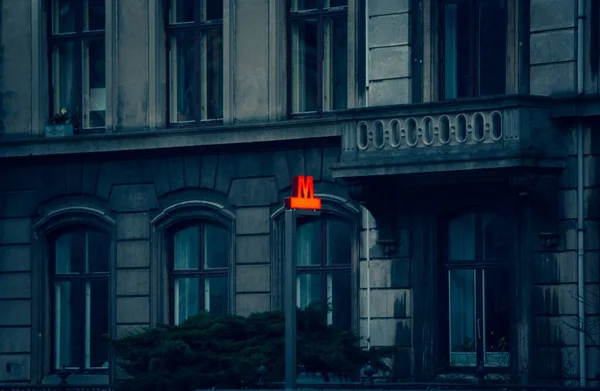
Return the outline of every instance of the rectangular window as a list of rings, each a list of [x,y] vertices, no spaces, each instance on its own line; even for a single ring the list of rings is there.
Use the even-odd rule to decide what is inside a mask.
[[[53,241],[53,257],[54,261],[52,306],[53,310],[53,369],[65,368],[76,371],[101,370],[108,368],[109,292],[108,274],[109,256],[109,237],[104,233],[92,230],[74,230],[62,234]]]
[[[188,318],[202,311],[207,311],[214,314],[223,315],[228,313],[228,296],[229,234],[225,227],[209,224],[199,224],[183,228],[175,232],[173,236],[171,271],[171,320],[173,324],[180,324]]]
[[[51,94],[50,105],[51,115],[59,114],[64,109],[76,130],[83,130],[105,127],[106,103],[105,32],[105,0],[51,0],[49,45]]]
[[[345,109],[347,105],[347,22],[348,14],[347,0],[288,0],[288,31],[289,79],[288,84],[290,109],[291,113],[319,112]]]
[[[223,0],[171,0],[167,18],[169,85],[169,121],[173,124],[185,124],[222,119],[223,115]]]
[[[441,81],[442,99],[451,99],[504,94],[506,90],[507,20],[507,7],[506,0],[442,0],[440,4],[439,12],[440,28]]]

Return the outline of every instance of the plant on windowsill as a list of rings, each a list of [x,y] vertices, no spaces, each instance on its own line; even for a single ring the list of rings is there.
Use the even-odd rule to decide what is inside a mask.
[[[49,124],[45,126],[45,137],[56,137],[73,136],[73,125],[70,117],[68,112],[67,112],[66,108],[62,108],[59,113],[52,116],[49,120]]]

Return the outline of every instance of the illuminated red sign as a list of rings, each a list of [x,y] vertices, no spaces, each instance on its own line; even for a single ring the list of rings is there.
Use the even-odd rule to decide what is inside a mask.
[[[305,209],[314,210],[321,209],[321,199],[314,197],[314,182],[312,176],[297,176],[292,178],[292,196],[285,199],[285,207],[289,209]]]

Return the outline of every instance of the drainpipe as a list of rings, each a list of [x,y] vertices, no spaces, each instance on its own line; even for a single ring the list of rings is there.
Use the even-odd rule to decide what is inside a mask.
[[[586,323],[585,316],[585,275],[584,271],[585,263],[584,234],[584,159],[583,124],[581,120],[577,118],[577,230],[578,289],[579,338],[579,352],[580,386],[586,386],[586,340],[585,327]],[[577,5],[577,85],[577,92],[579,96],[584,95],[584,34],[585,0],[578,0]]]
[[[371,290],[370,283],[370,232],[371,228],[370,219],[370,215],[367,209],[363,206],[363,215],[366,222],[366,238],[365,240],[367,263],[366,281],[367,297],[366,309],[367,315],[367,348],[370,349],[371,343],[371,328],[370,297]]]

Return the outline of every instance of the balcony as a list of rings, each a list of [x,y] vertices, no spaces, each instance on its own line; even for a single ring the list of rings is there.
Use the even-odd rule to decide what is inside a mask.
[[[499,97],[430,103],[380,108],[372,108],[355,111],[342,130],[342,148],[340,162],[332,167],[334,178],[356,178],[368,176],[437,173],[456,171],[527,167],[554,169],[563,168],[565,151],[565,134],[561,134],[552,119],[552,99],[524,96],[505,96]]]

